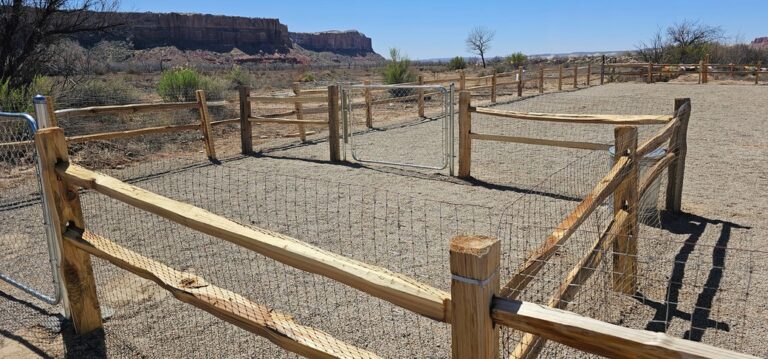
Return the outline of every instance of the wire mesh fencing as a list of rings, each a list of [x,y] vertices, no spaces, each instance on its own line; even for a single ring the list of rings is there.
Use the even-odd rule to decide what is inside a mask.
[[[407,86],[364,85],[343,87],[344,105],[346,109],[347,143],[354,159],[358,161],[437,169],[444,169],[450,165],[452,144],[451,138],[452,120],[452,93],[450,87],[432,86]]]
[[[54,280],[54,273],[52,269],[42,201],[42,194],[38,177],[37,154],[34,143],[34,132],[37,127],[32,118],[24,114],[0,114],[0,211],[3,221],[3,233],[0,238],[0,277],[10,283],[23,287],[34,296],[44,300],[53,302],[57,298]]]

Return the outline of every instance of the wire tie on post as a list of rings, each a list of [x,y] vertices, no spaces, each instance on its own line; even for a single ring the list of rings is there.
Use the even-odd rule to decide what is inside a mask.
[[[452,279],[468,284],[472,285],[483,286],[488,284],[492,280],[495,275],[498,275],[499,271],[498,272],[499,266],[493,272],[491,276],[483,280],[480,280],[466,277],[455,274],[452,274]]]

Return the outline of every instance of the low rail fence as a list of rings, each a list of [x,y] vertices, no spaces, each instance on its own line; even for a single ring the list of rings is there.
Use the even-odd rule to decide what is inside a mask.
[[[441,290],[401,274],[340,255],[290,237],[256,227],[246,226],[192,205],[165,197],[70,162],[64,130],[54,127],[40,130],[35,139],[41,162],[41,175],[57,243],[61,249],[61,271],[67,306],[77,333],[83,334],[103,327],[90,256],[104,259],[114,266],[155,283],[179,300],[212,314],[222,320],[266,338],[286,350],[309,357],[378,357],[374,353],[339,340],[326,333],[298,323],[287,313],[281,313],[207,281],[194,273],[178,270],[120,245],[89,230],[80,203],[80,191],[87,190],[98,196],[104,196],[300,270],[334,280],[429,319],[450,324],[453,358],[495,358],[499,356],[499,328],[503,326],[528,333],[542,340],[552,340],[586,352],[618,358],[657,357],[746,358],[750,356],[662,334],[626,328],[578,315],[553,305],[547,306],[519,300],[516,295],[540,268],[540,263],[555,253],[557,244],[565,242],[602,199],[614,196],[614,216],[611,224],[595,244],[596,248],[614,248],[614,290],[624,293],[632,292],[637,268],[631,255],[636,248],[636,203],[644,185],[661,171],[654,171],[638,179],[637,156],[670,141],[678,141],[673,154],[658,162],[657,167],[684,167],[684,125],[690,112],[690,102],[681,100],[675,117],[664,120],[667,125],[654,137],[638,146],[636,127],[618,126],[615,131],[617,151],[616,160],[610,171],[511,279],[502,287],[499,270],[501,250],[498,239],[468,235],[454,237],[449,246],[450,292]],[[563,283],[558,299],[572,295],[589,276],[589,263],[600,262],[602,250],[589,251]],[[645,123],[648,119],[633,119],[627,123],[603,118],[598,120],[620,125]],[[328,107],[335,108],[337,91],[328,90]],[[469,92],[461,94],[464,112],[469,113]],[[519,352],[535,352],[535,346],[522,343]],[[262,121],[246,112],[243,121]],[[245,96],[245,103],[261,99]]]
[[[751,82],[758,86],[762,81],[768,81],[768,69],[764,68],[761,62],[754,64],[713,64],[703,60],[698,63],[682,64],[660,63],[607,63],[601,65],[601,83],[629,81],[641,81],[647,83],[653,83],[671,79],[687,74],[697,74],[699,84],[707,84],[711,78],[715,80],[737,80]]]

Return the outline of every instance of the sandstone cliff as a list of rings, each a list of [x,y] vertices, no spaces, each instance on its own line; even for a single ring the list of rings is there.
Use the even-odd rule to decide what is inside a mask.
[[[297,33],[291,32],[290,37],[292,41],[303,48],[313,51],[339,53],[347,55],[362,55],[374,52],[372,46],[372,39],[357,31],[325,31],[327,32],[305,33]]]
[[[768,48],[768,37],[759,37],[752,41],[751,45],[754,47],[761,48]]]

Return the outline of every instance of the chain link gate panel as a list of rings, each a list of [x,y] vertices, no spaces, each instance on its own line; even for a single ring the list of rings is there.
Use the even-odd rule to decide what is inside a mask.
[[[37,127],[35,120],[27,114],[0,112],[0,217],[3,221],[0,237],[0,279],[49,304],[57,304],[60,299],[58,273],[56,269],[57,247],[53,244],[54,236],[49,232],[48,219],[40,184],[38,157],[34,141],[34,137]]]
[[[448,169],[453,175],[453,135],[454,121],[453,86],[448,87],[427,85],[351,85],[342,87],[341,96],[343,117],[344,155],[349,151],[355,161],[361,162],[439,170]]]

